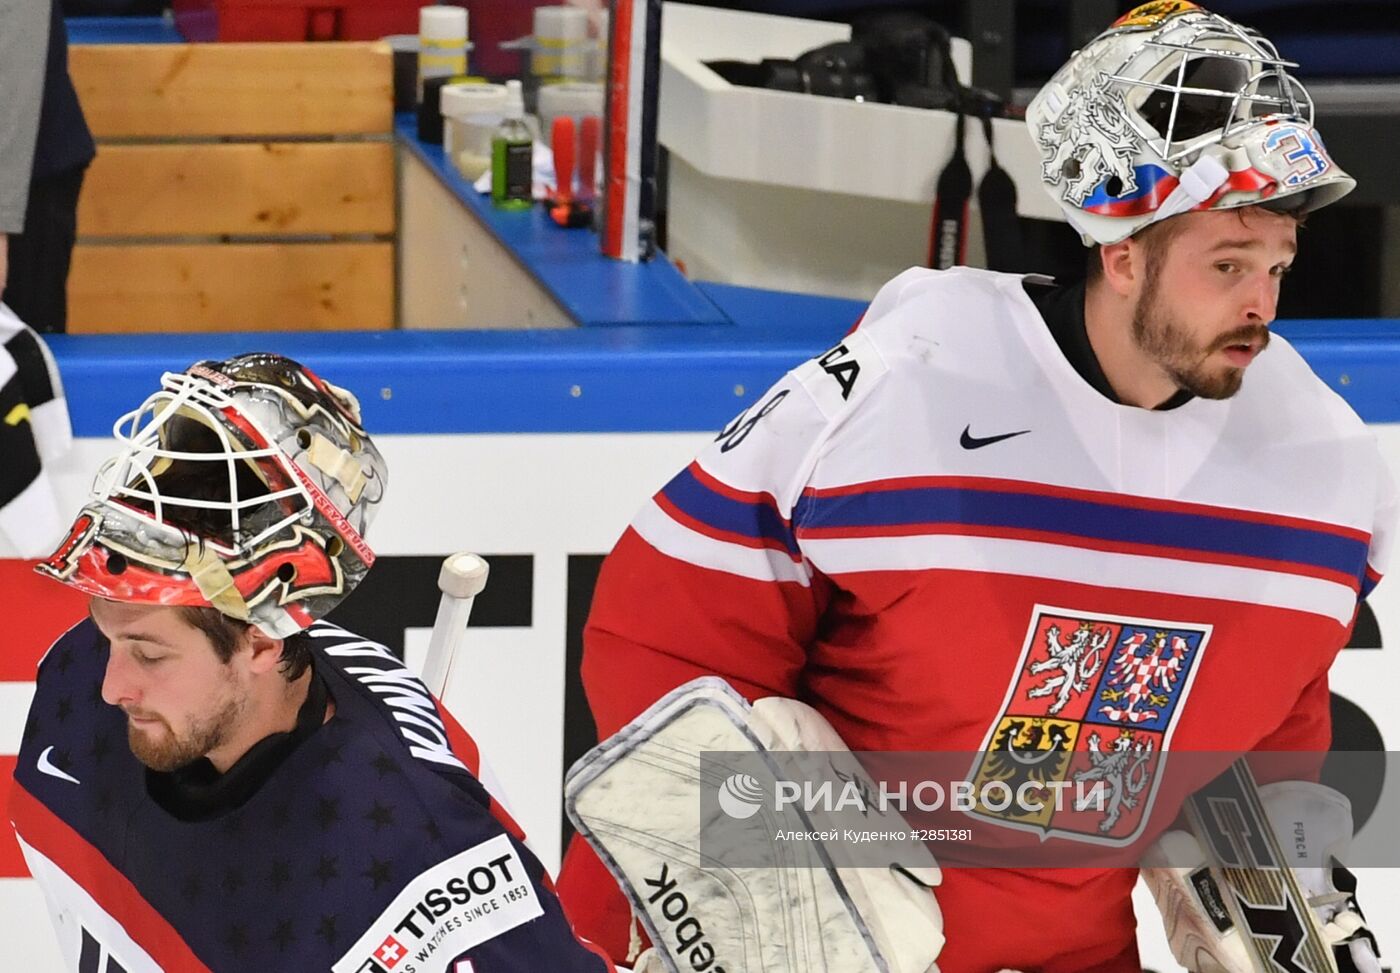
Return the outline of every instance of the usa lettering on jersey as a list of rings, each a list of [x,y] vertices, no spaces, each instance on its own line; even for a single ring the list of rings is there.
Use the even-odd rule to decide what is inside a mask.
[[[417,758],[460,769],[467,769],[453,752],[435,702],[421,680],[383,645],[358,638],[333,625],[319,623],[307,630],[310,636],[323,640],[322,647],[328,657],[345,662],[339,663],[342,670],[378,696],[391,711],[410,753]]]

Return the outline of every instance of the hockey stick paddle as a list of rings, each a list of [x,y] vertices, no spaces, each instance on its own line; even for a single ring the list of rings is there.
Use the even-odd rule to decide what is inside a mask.
[[[1258,788],[1248,764],[1242,757],[1217,779],[1195,794],[1187,803],[1188,819],[1210,862],[1208,885],[1200,873],[1192,877],[1201,899],[1222,931],[1231,921],[1244,937],[1256,970],[1266,973],[1293,971],[1300,973],[1338,973],[1338,965],[1282,848],[1259,795]]]

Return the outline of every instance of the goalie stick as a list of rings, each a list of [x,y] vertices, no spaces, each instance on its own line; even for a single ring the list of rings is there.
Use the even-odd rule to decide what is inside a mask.
[[[1232,925],[1240,931],[1258,973],[1338,973],[1338,965],[1288,861],[1261,801],[1258,786],[1245,759],[1237,759],[1227,771],[1192,796],[1187,804],[1188,818],[1210,865],[1190,877],[1196,892],[1215,926],[1223,933]]]
[[[440,570],[438,581],[441,597],[421,675],[422,681],[442,709],[446,712],[445,695],[453,669],[466,637],[468,622],[475,598],[486,587],[490,565],[482,558],[472,553],[456,553],[445,559]],[[510,815],[510,804],[505,786],[483,754],[478,754],[473,772],[498,804]]]
[[[458,553],[445,558],[440,571],[438,585],[442,593],[422,671],[422,680],[434,697],[441,699],[448,683],[454,661],[463,643],[474,599],[485,587],[489,571],[488,563],[476,554]]]

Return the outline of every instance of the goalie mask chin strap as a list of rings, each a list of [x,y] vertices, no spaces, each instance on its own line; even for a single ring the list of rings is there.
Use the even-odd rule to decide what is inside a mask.
[[[1212,155],[1202,154],[1181,176],[1178,184],[1162,203],[1152,218],[1154,223],[1190,210],[1211,198],[1219,187],[1227,181],[1230,174],[1226,166]]]
[[[1229,180],[1230,170],[1214,155],[1204,154],[1183,172],[1177,185],[1153,214],[1149,226],[1171,217],[1190,211],[1208,200]],[[1094,245],[1094,239],[1085,226],[1071,212],[1066,212],[1067,221],[1079,232],[1087,247]],[[1139,227],[1137,232],[1141,232],[1146,227]]]
[[[367,480],[362,464],[347,450],[341,448],[321,433],[313,433],[311,445],[307,453],[307,458],[310,463],[341,484],[352,503],[357,502],[362,494]]]
[[[210,605],[225,615],[245,622],[251,619],[249,607],[239,591],[231,574],[221,559],[204,545],[191,543],[183,566]]]

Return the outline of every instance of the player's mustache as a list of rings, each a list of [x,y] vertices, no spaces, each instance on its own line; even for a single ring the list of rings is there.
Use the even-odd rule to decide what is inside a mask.
[[[1271,339],[1271,333],[1268,327],[1264,325],[1247,325],[1232,330],[1222,335],[1211,344],[1209,351],[1213,352],[1238,344],[1257,344],[1260,351],[1267,347]]]

